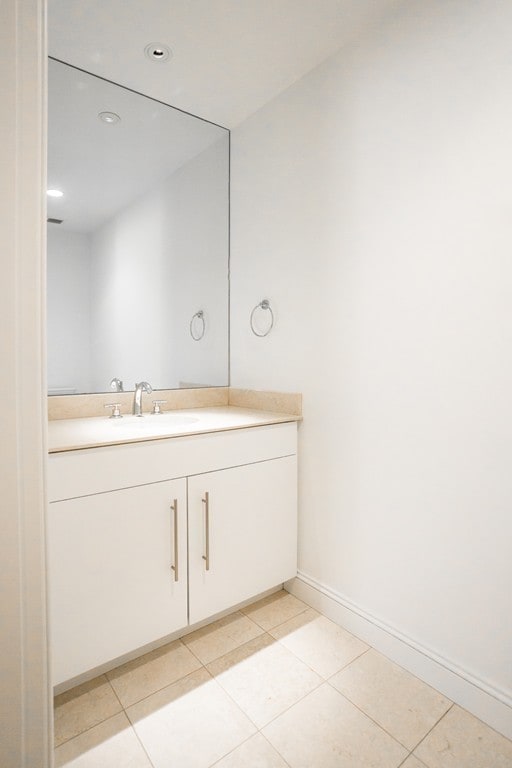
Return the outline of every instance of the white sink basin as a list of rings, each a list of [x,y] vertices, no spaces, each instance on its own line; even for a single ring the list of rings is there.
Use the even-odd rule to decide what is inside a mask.
[[[177,427],[190,425],[199,421],[198,417],[183,414],[164,413],[155,415],[149,414],[141,417],[133,416],[124,416],[120,419],[113,419],[109,422],[116,428],[152,432],[167,432]]]

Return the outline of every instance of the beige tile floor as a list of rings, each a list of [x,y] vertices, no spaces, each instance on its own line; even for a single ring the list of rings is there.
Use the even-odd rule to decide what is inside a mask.
[[[437,692],[283,590],[198,631],[55,698],[55,768],[307,768],[512,768],[512,743]]]

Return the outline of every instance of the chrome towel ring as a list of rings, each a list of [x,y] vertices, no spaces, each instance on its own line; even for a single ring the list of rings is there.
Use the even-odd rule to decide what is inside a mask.
[[[190,334],[193,340],[198,341],[202,339],[205,333],[205,321],[204,314],[203,310],[198,310],[193,316],[190,322]],[[196,318],[200,323],[199,328],[197,331],[195,322]],[[196,333],[194,332],[196,329]]]
[[[268,299],[264,299],[254,307],[251,313],[250,318],[250,323],[251,329],[254,334],[259,337],[264,337],[268,335],[272,329],[274,324],[274,315]],[[260,333],[255,327],[254,319],[256,311],[260,309],[269,312],[270,319],[270,323],[266,331]]]

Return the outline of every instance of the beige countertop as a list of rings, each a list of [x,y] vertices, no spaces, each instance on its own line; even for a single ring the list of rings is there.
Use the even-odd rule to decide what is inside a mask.
[[[119,419],[113,419],[106,417],[96,417],[52,420],[48,424],[48,449],[50,453],[159,439],[178,437],[289,422],[300,421],[302,416],[226,405],[226,406],[192,408],[184,410],[170,410],[159,415],[145,414],[142,418],[129,415]]]

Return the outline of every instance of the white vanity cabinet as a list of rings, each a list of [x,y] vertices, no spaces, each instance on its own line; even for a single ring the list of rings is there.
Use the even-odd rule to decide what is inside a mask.
[[[51,634],[54,685],[61,684],[229,608],[278,585],[296,574],[297,511],[296,506],[296,423],[282,424],[56,453],[49,456],[49,517],[48,528]]]
[[[50,601],[54,683],[65,681],[179,629],[187,624],[187,583],[186,480],[179,479],[51,503],[48,529],[49,551]]]
[[[195,476],[188,479],[189,541],[189,617],[191,625],[283,582],[296,573],[296,457],[291,456]]]

